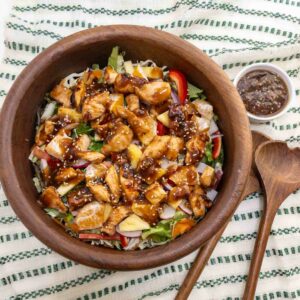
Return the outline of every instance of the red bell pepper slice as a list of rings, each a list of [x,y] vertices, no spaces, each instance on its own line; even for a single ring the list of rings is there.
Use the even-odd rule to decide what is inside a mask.
[[[115,234],[111,236],[102,234],[90,233],[80,233],[79,235],[79,239],[97,240],[101,239],[104,240],[120,240],[120,236],[119,234]]]
[[[158,121],[157,124],[157,133],[160,137],[161,136],[165,135],[165,127],[162,123]]]
[[[222,141],[221,136],[218,136],[212,139],[213,146],[212,153],[212,155],[213,159],[217,159],[219,156],[221,152],[222,145]],[[216,134],[220,134],[219,130],[218,132],[217,130]]]
[[[176,84],[178,96],[180,101],[180,104],[184,105],[185,104],[188,92],[188,88],[187,81],[183,73],[177,70],[173,69],[172,68],[169,72],[169,76],[172,81]]]
[[[120,238],[121,244],[123,248],[127,246],[128,244],[128,238],[122,235],[120,235]]]

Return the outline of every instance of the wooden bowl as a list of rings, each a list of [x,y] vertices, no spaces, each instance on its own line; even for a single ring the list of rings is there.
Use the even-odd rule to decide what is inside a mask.
[[[168,263],[188,254],[202,245],[220,229],[230,217],[236,208],[250,170],[252,145],[248,120],[244,106],[236,90],[227,76],[209,57],[192,45],[171,34],[149,28],[137,26],[118,25],[100,27],[83,31],[62,39],[37,56],[23,71],[18,77],[7,96],[1,113],[0,134],[0,162],[1,180],[6,194],[15,212],[29,230],[42,242],[60,254],[78,262],[92,267],[123,270],[132,270],[149,268]],[[73,72],[78,72],[95,63],[105,66],[111,50],[116,44],[126,51],[126,59],[141,60],[151,59],[161,66],[165,65],[182,71],[191,83],[203,88],[220,119],[220,127],[224,135],[225,155],[224,175],[219,194],[215,203],[204,219],[189,232],[168,244],[151,249],[125,252],[102,247],[95,247],[73,238],[68,234],[38,207],[36,201],[38,196],[32,181],[33,173],[31,163],[28,158],[34,139],[36,116],[37,111],[43,100],[44,94],[52,88],[60,79]]]

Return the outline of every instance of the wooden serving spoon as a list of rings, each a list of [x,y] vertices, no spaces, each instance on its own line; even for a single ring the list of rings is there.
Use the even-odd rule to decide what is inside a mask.
[[[260,222],[259,230],[255,245],[253,256],[243,298],[245,300],[252,300],[254,297],[258,279],[269,235],[274,218],[278,209],[283,201],[293,192],[300,187],[300,148],[290,149],[285,142],[277,141],[270,141],[264,143],[258,147],[255,153],[255,162],[260,175],[265,195],[265,203],[264,212]]]
[[[227,222],[199,251],[188,273],[177,294],[176,299],[179,300],[187,299],[194,285],[201,274],[207,262],[216,246],[228,224]],[[264,142],[271,140],[269,137],[261,133],[252,130],[253,151],[252,152],[252,165],[249,177],[247,181],[245,189],[241,197],[241,200],[245,198],[248,195],[256,191],[260,190],[259,182],[256,176],[257,171],[255,166],[254,157],[254,152],[258,146]]]

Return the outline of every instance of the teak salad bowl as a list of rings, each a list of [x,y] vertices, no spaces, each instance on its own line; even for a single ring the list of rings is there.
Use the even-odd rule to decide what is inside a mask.
[[[237,206],[250,171],[252,144],[248,120],[245,109],[238,93],[225,72],[204,53],[189,43],[168,33],[140,26],[117,25],[115,26],[105,26],[87,30],[74,34],[56,43],[37,56],[23,71],[18,77],[7,96],[1,112],[0,131],[0,162],[1,180],[6,194],[14,211],[29,230],[46,245],[62,255],[80,263],[94,267],[121,270],[132,270],[150,268],[168,263],[188,254],[201,246],[219,230],[231,216]],[[152,59],[159,65],[163,65],[181,70],[190,82],[203,88],[219,117],[219,125],[224,136],[225,157],[224,174],[216,201],[204,219],[186,234],[167,244],[147,250],[123,251],[89,245],[72,237],[51,219],[37,204],[37,193],[32,180],[33,172],[28,156],[34,139],[36,116],[37,111],[43,100],[43,96],[62,78],[73,72],[78,72],[95,63],[105,66],[112,48],[117,45],[126,52],[126,58],[134,61]]]

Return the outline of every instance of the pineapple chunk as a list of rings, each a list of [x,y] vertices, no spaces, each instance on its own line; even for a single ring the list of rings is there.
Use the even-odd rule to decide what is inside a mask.
[[[157,120],[159,121],[165,126],[169,128],[170,127],[170,123],[171,121],[169,117],[168,111],[165,112],[157,116]]]
[[[163,77],[163,72],[161,68],[157,67],[142,67],[143,71],[147,78],[152,79],[162,79]]]
[[[119,224],[119,227],[121,231],[130,231],[145,230],[150,228],[150,225],[145,221],[138,216],[134,214],[132,214]]]
[[[145,196],[148,201],[155,205],[159,203],[167,197],[167,193],[166,192],[159,183],[156,182],[151,185],[145,190]]]
[[[119,106],[124,106],[124,96],[123,94],[113,93],[115,94],[110,94],[109,96],[112,101],[112,103],[111,103],[109,108],[110,112],[114,113],[115,115],[116,113],[116,107]]]
[[[125,61],[124,64],[125,72],[131,75],[132,75],[132,74],[134,70],[133,66],[131,61]]]
[[[79,123],[81,121],[82,117],[81,113],[78,112],[74,109],[63,107],[59,107],[58,109],[58,113],[57,113],[60,118],[66,118],[73,122]]]
[[[139,65],[133,67],[133,71],[132,75],[136,77],[142,78],[147,80],[147,76],[145,74],[143,68]]]
[[[212,185],[214,177],[214,168],[207,166],[204,170],[200,178],[200,181],[203,186],[208,187]]]
[[[171,137],[170,141],[168,145],[168,149],[166,155],[167,158],[172,161],[172,160],[176,160],[180,152],[183,150],[184,146],[184,141],[182,138],[174,136],[171,136]]]
[[[130,144],[128,148],[128,156],[130,160],[131,164],[134,169],[136,169],[140,160],[142,156],[142,152],[138,146],[134,144]]]

